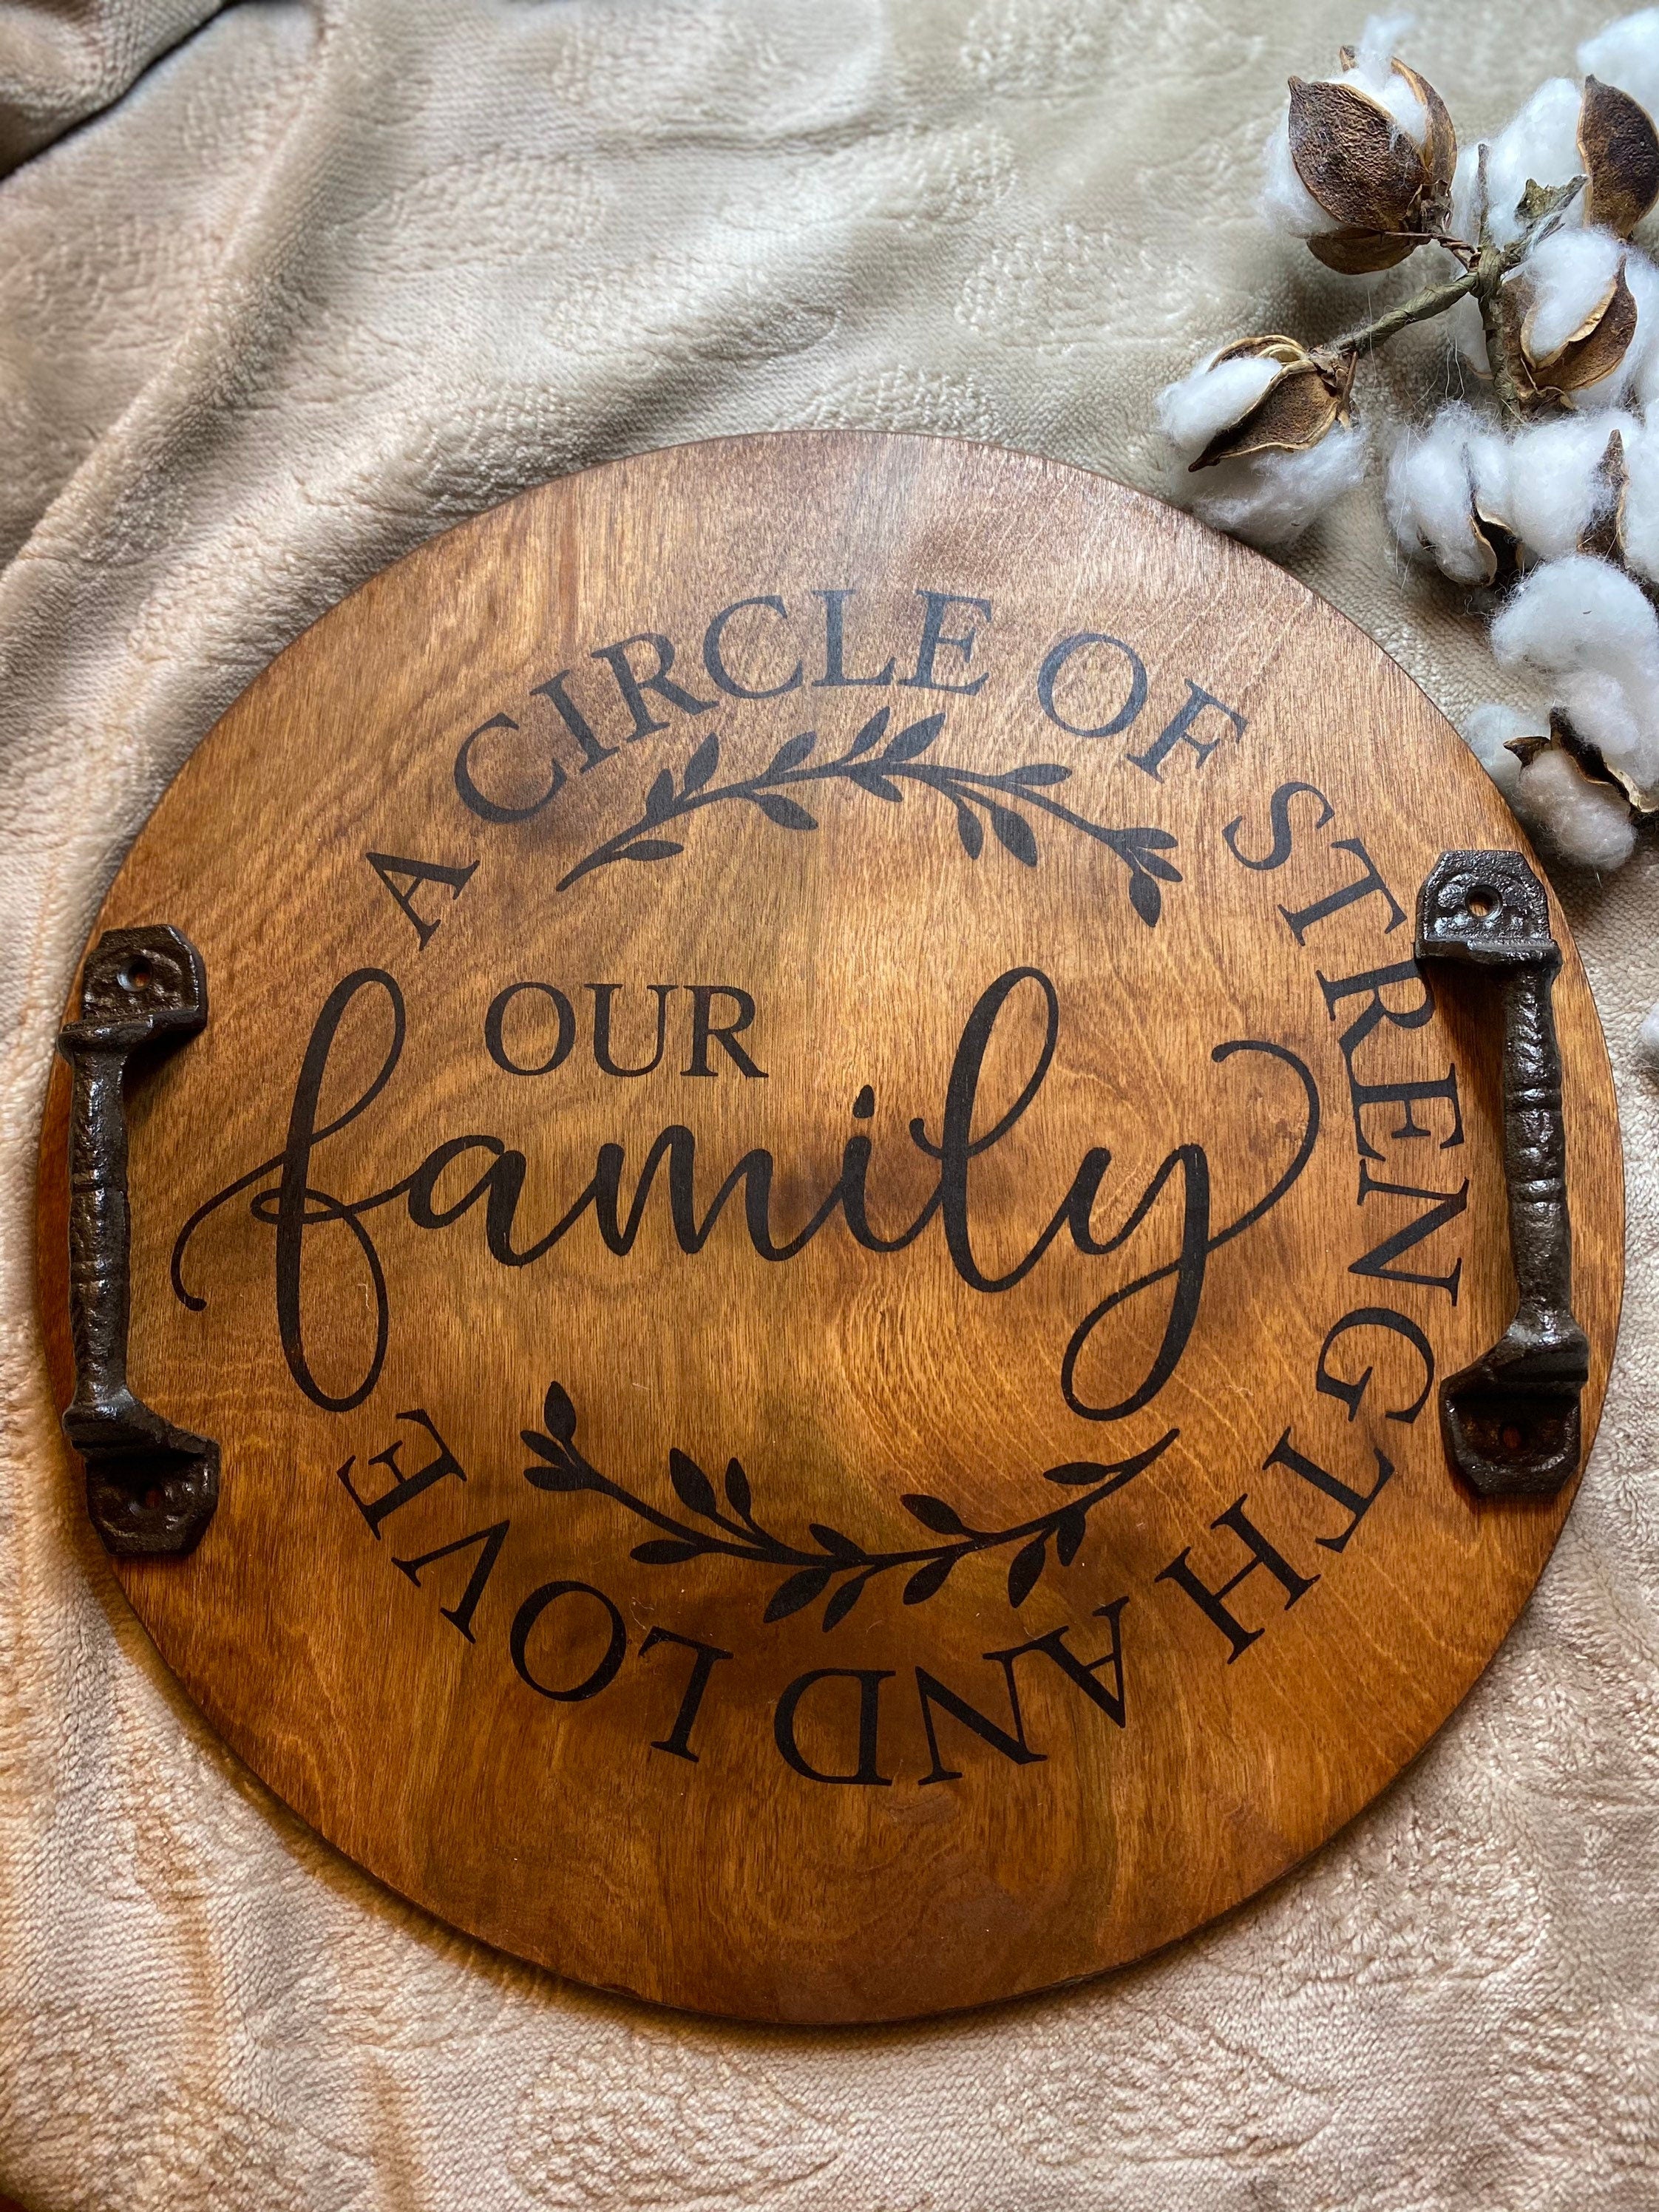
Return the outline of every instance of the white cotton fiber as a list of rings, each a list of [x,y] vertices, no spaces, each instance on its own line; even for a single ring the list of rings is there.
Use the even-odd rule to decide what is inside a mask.
[[[1659,1074],[1659,1005],[1656,1005],[1643,1020],[1638,1033],[1638,1053],[1648,1067],[1656,1074]]]
[[[1487,179],[1488,219],[1492,236],[1501,244],[1511,244],[1520,233],[1515,210],[1529,179],[1544,185],[1564,183],[1581,173],[1576,137],[1581,94],[1572,81],[1558,77],[1543,83],[1507,126],[1489,144]],[[1452,228],[1457,234],[1473,240],[1478,234],[1478,149],[1473,142],[1464,146],[1458,159],[1453,194]],[[1568,222],[1577,220],[1569,210]]]
[[[1634,404],[1646,410],[1659,394],[1659,270],[1644,255],[1632,247],[1626,251],[1625,274],[1638,309],[1637,328],[1622,364],[1622,378],[1607,380],[1595,389],[1597,392],[1618,381],[1623,384],[1620,404]]]
[[[1420,150],[1427,133],[1426,109],[1405,79],[1392,69],[1393,59],[1415,25],[1415,17],[1408,13],[1369,17],[1355,48],[1355,65],[1339,78],[1369,94],[1387,109],[1396,124]]]
[[[1646,428],[1626,441],[1627,485],[1624,520],[1626,557],[1631,568],[1653,580],[1659,580],[1659,432]]]
[[[1582,535],[1612,504],[1612,488],[1598,472],[1613,431],[1617,430],[1628,444],[1638,435],[1638,421],[1629,414],[1607,412],[1547,419],[1523,428],[1508,442],[1509,462],[1503,504],[1495,510],[1530,554],[1553,561],[1576,552]]]
[[[1392,58],[1415,21],[1411,15],[1369,17],[1356,47],[1354,68],[1319,82],[1347,82],[1382,104],[1399,129],[1420,149],[1427,134],[1427,111],[1405,79],[1392,69]],[[1304,240],[1340,227],[1308,191],[1297,170],[1290,149],[1287,106],[1267,143],[1261,208],[1270,228],[1282,234]]]
[[[1553,693],[1583,738],[1597,746],[1610,766],[1623,770],[1645,787],[1659,781],[1659,618],[1635,580],[1605,562],[1575,554],[1539,567],[1523,580],[1492,627],[1492,647],[1500,665],[1528,665],[1551,679]]]
[[[1452,405],[1441,410],[1426,431],[1401,436],[1393,449],[1385,486],[1385,507],[1389,524],[1402,550],[1412,558],[1430,561],[1456,581],[1476,586],[1489,581],[1490,555],[1476,531],[1474,507],[1478,495],[1484,514],[1507,520],[1507,451],[1504,441],[1468,408]]]
[[[1259,546],[1283,546],[1298,538],[1325,508],[1363,478],[1368,445],[1364,432],[1357,427],[1334,428],[1316,446],[1304,452],[1264,453],[1247,460],[1224,463],[1187,481],[1197,489],[1192,511],[1212,526]]]
[[[1516,811],[1565,860],[1607,872],[1622,866],[1633,851],[1636,831],[1625,796],[1608,784],[1588,777],[1564,750],[1551,745],[1522,769],[1514,801]]]
[[[1465,742],[1510,803],[1514,803],[1522,771],[1518,757],[1508,749],[1511,738],[1543,735],[1539,716],[1528,716],[1504,702],[1489,702],[1480,704],[1470,712],[1460,730]]]
[[[1649,8],[1616,21],[1577,47],[1577,58],[1580,71],[1625,91],[1655,115],[1659,117],[1659,8]]]
[[[1441,326],[1451,340],[1462,367],[1483,385],[1489,380],[1491,373],[1483,320],[1479,306],[1472,296],[1465,296],[1450,310]]]
[[[1182,467],[1188,467],[1220,429],[1237,421],[1261,397],[1279,373],[1281,364],[1257,356],[1244,356],[1218,363],[1212,356],[1182,379],[1161,391],[1156,405],[1159,424]]]
[[[1524,263],[1524,281],[1531,297],[1523,327],[1528,349],[1534,362],[1544,362],[1555,354],[1604,301],[1617,276],[1626,250],[1613,234],[1600,228],[1558,230],[1534,245]]]
[[[1402,12],[1391,15],[1374,15],[1367,18],[1359,39],[1353,42],[1354,64],[1344,76],[1375,97],[1382,98],[1393,74],[1392,63],[1401,45],[1415,27],[1416,18],[1412,13]]]

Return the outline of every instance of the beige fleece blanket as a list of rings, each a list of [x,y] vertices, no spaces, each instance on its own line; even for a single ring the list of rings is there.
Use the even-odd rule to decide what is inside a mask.
[[[612,455],[716,432],[839,423],[992,438],[1155,483],[1151,398],[1212,337],[1256,328],[1325,332],[1353,311],[1352,292],[1267,238],[1251,211],[1260,143],[1289,72],[1328,67],[1360,10],[1318,0],[247,0],[216,15],[188,0],[0,4],[0,158],[29,155],[0,185],[0,2181],[40,2212],[367,2212],[370,2209],[866,2212],[1651,2212],[1659,2201],[1659,1478],[1655,1462],[1659,1090],[1635,1067],[1635,1023],[1659,993],[1659,857],[1651,841],[1613,881],[1565,883],[1621,1082],[1632,1216],[1629,1303],[1616,1383],[1583,1492],[1532,1607],[1469,1705],[1391,1793],[1292,1880],[1170,1955],[1080,1992],[917,2030],[830,2035],[731,2030],[584,1994],[484,1951],[398,1904],[313,1838],[217,1747],[147,1647],[85,1527],[57,1441],[33,1307],[33,1157],[55,1021],[99,896],[168,777],[247,679],[324,607],[438,528],[538,479]],[[1371,486],[1295,562],[1457,711],[1492,686],[1479,638],[1387,552]],[[1493,129],[1602,17],[1583,0],[1428,0],[1413,52],[1469,127]]]

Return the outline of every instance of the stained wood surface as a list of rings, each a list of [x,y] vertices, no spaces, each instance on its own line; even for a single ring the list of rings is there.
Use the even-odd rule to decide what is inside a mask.
[[[1495,1006],[1478,984],[1406,971],[1416,887],[1443,846],[1522,846],[1516,825],[1448,724],[1374,644],[1269,563],[1112,483],[1038,459],[938,441],[802,434],[649,454],[542,488],[430,543],[327,615],[249,688],[171,787],[110,891],[98,928],[171,921],[207,959],[207,1032],[132,1089],[133,1382],[169,1419],[222,1443],[222,1502],[191,1559],[119,1565],[131,1601],[211,1724],[302,1815],[381,1879],[459,1926],[578,1978],[714,2013],[806,2021],[884,2020],[970,2005],[1097,1972],[1171,1941],[1271,1881],[1362,1808],[1425,1743],[1486,1665],[1540,1572],[1569,1503],[1478,1504],[1447,1473],[1427,1382],[1484,1351],[1510,1314]],[[1586,1434],[1603,1396],[1622,1275],[1621,1176],[1613,1092],[1593,1005],[1555,908],[1578,1311],[1594,1347]],[[42,1272],[57,1388],[66,1397],[61,1070],[42,1141]]]

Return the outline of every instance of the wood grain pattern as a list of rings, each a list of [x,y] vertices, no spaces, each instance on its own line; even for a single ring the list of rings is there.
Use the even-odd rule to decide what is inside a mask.
[[[1476,1504],[1448,1475],[1424,1378],[1474,1358],[1510,1316],[1496,1023],[1478,985],[1405,974],[1415,888],[1443,846],[1520,846],[1514,822],[1445,721],[1376,646],[1273,567],[1111,483],[1028,457],[927,440],[802,434],[649,454],[543,488],[431,543],[337,607],[251,685],[170,788],[111,890],[98,927],[172,921],[206,956],[211,1020],[133,1094],[134,1384],[172,1419],[221,1440],[222,1503],[190,1559],[120,1565],[129,1597],[202,1711],[254,1769],[346,1853],[453,1923],[575,1978],[715,2013],[812,2022],[902,2018],[1041,1988],[1146,1954],[1250,1895],[1348,1820],[1419,1751],[1486,1665],[1541,1570],[1570,1503]],[[1586,1434],[1605,1390],[1623,1269],[1620,1163],[1611,1080],[1583,975],[1556,909],[1577,1308],[1594,1347]],[[42,1140],[42,1273],[58,1390],[66,1397],[60,1079]]]

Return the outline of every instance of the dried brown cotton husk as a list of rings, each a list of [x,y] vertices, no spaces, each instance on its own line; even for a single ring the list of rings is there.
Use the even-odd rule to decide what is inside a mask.
[[[1335,231],[1315,234],[1305,241],[1318,261],[1340,274],[1356,275],[1376,273],[1396,265],[1410,256],[1420,241],[1416,236],[1345,228]]]
[[[1659,131],[1645,108],[1629,94],[1592,76],[1586,78],[1577,131],[1578,147],[1587,180],[1583,220],[1627,239],[1659,198]]]
[[[1626,552],[1626,520],[1629,488],[1629,470],[1622,432],[1615,428],[1611,433],[1596,471],[1597,500],[1592,520],[1578,538],[1577,551],[1607,562],[1623,569],[1627,566]]]
[[[1417,211],[1420,228],[1438,228],[1446,219],[1457,161],[1457,139],[1452,117],[1437,89],[1421,75],[1395,57],[1390,65],[1421,101],[1427,120],[1421,155],[1428,177],[1427,189]]]

